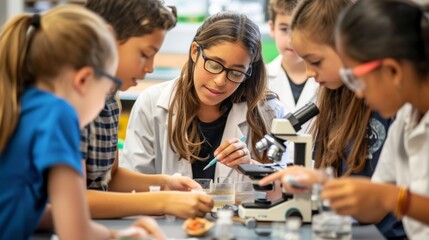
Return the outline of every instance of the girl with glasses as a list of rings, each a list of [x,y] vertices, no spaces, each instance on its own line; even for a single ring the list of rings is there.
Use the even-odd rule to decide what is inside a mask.
[[[314,124],[314,166],[318,169],[330,166],[334,169],[334,176],[339,177],[353,175],[371,177],[375,170],[382,147],[387,136],[387,132],[392,120],[384,118],[366,106],[364,101],[356,96],[353,91],[346,87],[338,71],[344,66],[335,49],[334,36],[334,28],[340,11],[353,4],[353,0],[302,0],[295,10],[291,25],[291,43],[297,54],[303,58],[307,65],[307,74],[315,79],[320,85],[317,98],[317,102],[320,112]],[[293,167],[277,173],[263,180],[260,184],[265,184],[274,179],[289,175],[303,176],[301,183],[307,186],[320,180],[318,171],[299,167]],[[405,236],[401,222],[396,220],[392,215],[386,214],[376,225],[386,238],[400,238]],[[299,191],[290,186],[287,181],[288,177],[282,182],[288,191]],[[363,70],[361,68],[358,72],[362,74]]]
[[[341,214],[349,214],[362,221],[371,223],[379,221],[386,214],[393,213],[398,219],[402,218],[407,235],[411,239],[427,239],[429,235],[429,217],[428,213],[429,197],[429,117],[429,13],[412,1],[398,0],[385,0],[381,1],[361,0],[355,5],[346,10],[342,15],[336,29],[336,46],[339,54],[349,72],[349,77],[354,83],[349,87],[373,109],[379,111],[384,117],[391,117],[397,114],[395,121],[391,127],[376,169],[371,179],[347,178],[328,182],[325,186],[323,197],[330,200],[331,207]],[[363,65],[368,68],[363,71]]]
[[[104,21],[94,13],[77,6],[61,6],[53,9],[41,15],[20,14],[5,24],[0,34],[0,95],[3,99],[0,103],[0,170],[1,174],[0,189],[0,239],[29,239],[36,228],[55,230],[60,239],[115,239],[119,237],[131,237],[133,229],[127,229],[131,234],[121,236],[117,230],[110,230],[101,225],[91,222],[83,183],[84,177],[79,149],[80,129],[96,117],[104,105],[105,98],[117,86],[104,75],[115,73],[118,63],[115,42],[111,32]],[[148,234],[143,228],[160,240],[163,236],[153,219],[142,219],[135,222],[135,230],[141,238]]]
[[[151,87],[141,93],[131,112],[124,149],[124,160],[136,170],[141,172],[173,174],[179,172],[189,177],[200,178],[230,177],[238,181],[245,177],[235,170],[240,163],[265,163],[268,159],[254,148],[255,143],[267,133],[273,118],[284,116],[283,108],[275,96],[267,91],[267,78],[261,54],[261,37],[258,27],[243,14],[224,12],[209,17],[199,28],[190,47],[188,60],[177,79]],[[216,156],[218,163],[204,170],[202,169]],[[239,141],[244,135],[247,140]]]

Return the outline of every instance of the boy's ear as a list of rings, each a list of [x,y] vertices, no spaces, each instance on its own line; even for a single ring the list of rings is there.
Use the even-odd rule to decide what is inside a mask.
[[[403,76],[403,71],[402,66],[399,62],[395,60],[390,58],[387,58],[382,61],[382,67],[383,65],[385,70],[384,70],[387,78],[391,79],[392,83],[395,87],[399,87],[398,88],[402,86]]]
[[[73,86],[78,93],[82,95],[84,95],[86,92],[87,87],[89,83],[95,76],[95,75],[94,71],[92,67],[84,67],[78,70],[77,70],[74,76],[73,82]]]
[[[270,33],[271,38],[274,38],[275,37],[274,30],[275,26],[273,21],[271,20],[268,21]]]
[[[196,62],[199,52],[198,48],[199,48],[198,44],[195,42],[193,42],[191,46],[191,60],[192,58],[193,62]]]

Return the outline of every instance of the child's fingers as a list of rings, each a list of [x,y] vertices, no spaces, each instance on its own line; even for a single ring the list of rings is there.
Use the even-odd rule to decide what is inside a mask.
[[[276,180],[281,179],[284,173],[282,172],[284,171],[279,171],[277,172],[276,172],[265,177],[259,181],[259,185],[262,186],[268,185],[269,184]]]
[[[156,222],[156,221],[151,218],[147,217],[142,217],[144,218],[141,218],[134,223],[134,226],[140,227],[146,230],[149,234],[153,236],[157,239],[165,239],[165,235],[162,232],[159,226]]]

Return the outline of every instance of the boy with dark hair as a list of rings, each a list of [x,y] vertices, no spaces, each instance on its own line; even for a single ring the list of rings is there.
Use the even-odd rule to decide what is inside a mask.
[[[150,214],[169,214],[184,218],[202,216],[212,208],[213,202],[209,196],[197,193],[171,192],[166,191],[151,193],[140,193],[148,191],[150,185],[156,185],[161,186],[163,190],[178,190],[187,191],[191,189],[201,187],[190,178],[162,175],[147,175],[134,172],[118,166],[117,142],[118,138],[118,122],[120,109],[116,93],[112,93],[106,100],[106,104],[99,116],[82,131],[81,149],[84,163],[86,167],[87,191],[92,218],[115,218],[133,215]],[[112,27],[116,34],[117,45],[119,56],[119,64],[116,76],[123,81],[120,90],[124,91],[130,87],[137,85],[137,80],[144,78],[145,74],[153,72],[154,57],[160,48],[164,40],[166,32],[175,26],[177,20],[174,8],[165,7],[159,0],[88,0],[85,5],[89,9],[101,15]]]

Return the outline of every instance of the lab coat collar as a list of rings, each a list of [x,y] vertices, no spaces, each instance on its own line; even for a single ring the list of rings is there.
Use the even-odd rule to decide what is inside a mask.
[[[164,108],[167,112],[168,111],[174,94],[173,92],[175,91],[174,89],[177,81],[177,77],[176,79],[169,81],[165,84],[164,88],[161,93],[156,104],[157,108],[158,107]],[[176,111],[175,109],[173,113],[177,112]]]
[[[267,65],[267,72],[269,77],[272,78],[276,77],[280,72],[280,71],[284,71],[283,70],[281,66],[282,60],[282,55],[280,55],[278,56],[268,64]]]
[[[409,136],[411,137],[422,134],[424,134],[429,126],[429,111],[425,113],[425,114],[420,120],[419,122],[418,118],[420,117],[420,114],[416,108],[412,107],[413,108],[408,109],[408,115],[405,119],[406,124],[407,128],[407,131],[410,131],[411,135]]]
[[[401,114],[403,114],[404,115],[405,131],[409,133],[409,137],[411,138],[425,133],[427,128],[429,127],[429,111],[425,113],[421,120],[417,124],[417,119],[419,116],[418,110],[414,108],[411,104],[406,104],[401,110]]]
[[[308,78],[305,84],[297,103],[296,104],[293,95],[292,90],[290,85],[288,77],[285,72],[281,65],[282,63],[282,56],[280,55],[267,65],[269,80],[270,80],[269,85],[270,89],[277,93],[281,101],[285,106],[287,112],[293,112],[298,109],[302,108],[303,106],[309,102],[314,102],[316,99],[316,93],[319,85],[314,78]]]

